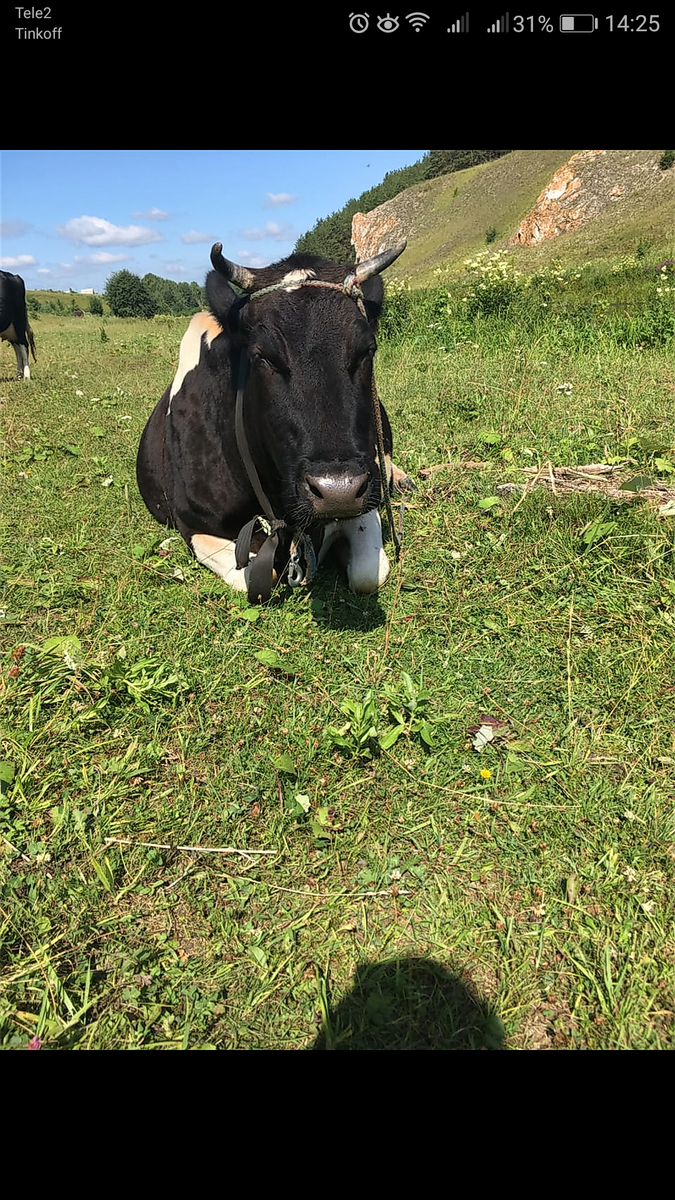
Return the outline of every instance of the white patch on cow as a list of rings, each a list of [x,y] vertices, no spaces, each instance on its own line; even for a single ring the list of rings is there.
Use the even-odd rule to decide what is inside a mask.
[[[319,566],[323,562],[332,544],[339,538],[347,539],[349,547],[349,557],[347,567],[347,573],[350,589],[354,592],[364,594],[372,593],[385,584],[390,568],[388,559],[383,547],[381,520],[378,510],[373,510],[364,516],[330,523],[326,528],[318,560]]]
[[[235,541],[204,534],[194,534],[191,539],[192,548],[198,561],[218,575],[230,586],[237,591],[247,592],[249,568],[240,569],[236,567],[235,550]]]
[[[297,269],[287,273],[282,279],[280,283],[286,290],[291,291],[296,290],[305,282],[316,277],[316,272],[311,269]]]
[[[178,370],[171,386],[167,416],[171,409],[171,402],[182,386],[187,374],[199,364],[203,337],[208,347],[222,331],[221,326],[211,314],[202,312],[193,316],[180,345]]]

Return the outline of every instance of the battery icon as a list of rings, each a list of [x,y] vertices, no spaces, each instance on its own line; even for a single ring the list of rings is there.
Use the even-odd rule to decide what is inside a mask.
[[[589,14],[560,15],[560,32],[592,32],[598,28],[598,19]]]

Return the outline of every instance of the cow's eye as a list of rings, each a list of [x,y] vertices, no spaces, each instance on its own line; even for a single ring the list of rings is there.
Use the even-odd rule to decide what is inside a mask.
[[[279,367],[277,366],[260,352],[254,351],[252,355],[252,360],[255,365],[259,365],[279,373]]]
[[[353,370],[355,371],[363,367],[372,362],[375,351],[375,346],[372,345],[358,353],[354,361]]]

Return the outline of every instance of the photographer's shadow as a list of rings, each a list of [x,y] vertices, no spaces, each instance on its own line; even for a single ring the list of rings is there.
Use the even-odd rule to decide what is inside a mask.
[[[329,1013],[322,1029],[309,1050],[437,1050],[500,1049],[504,1042],[504,1028],[492,1007],[480,998],[472,985],[432,960],[417,958],[401,958],[378,963],[363,963],[357,968],[351,992]]]

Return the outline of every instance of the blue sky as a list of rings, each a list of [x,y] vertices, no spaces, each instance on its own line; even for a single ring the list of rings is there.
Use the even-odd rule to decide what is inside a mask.
[[[265,265],[290,254],[298,237],[321,218],[339,209],[349,200],[381,181],[386,172],[416,162],[425,150],[147,150],[7,150],[0,156],[0,267],[22,275],[27,287],[101,291],[110,273],[123,267],[143,276],[148,271],[170,279],[203,282],[213,241],[222,241],[226,257],[250,266]]]

